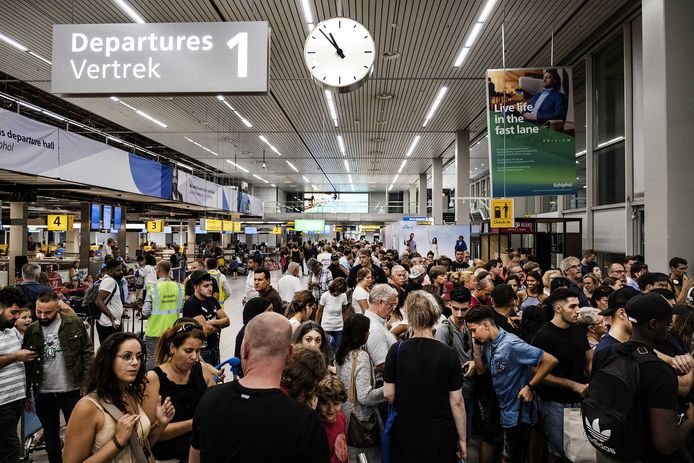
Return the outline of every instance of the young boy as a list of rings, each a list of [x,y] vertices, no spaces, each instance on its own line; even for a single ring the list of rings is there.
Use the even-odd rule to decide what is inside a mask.
[[[534,398],[534,389],[557,363],[557,359],[551,355],[522,341],[521,339],[497,326],[491,307],[481,306],[470,310],[465,316],[465,320],[474,340],[473,347],[474,364],[477,374],[482,375],[489,369],[495,389],[501,416],[501,425],[503,429],[503,438],[502,461],[506,463],[520,462],[530,426],[534,423],[530,405],[520,406],[532,402]]]
[[[348,453],[346,441],[346,422],[345,417],[341,410],[343,404],[347,399],[347,393],[343,384],[340,379],[333,375],[329,375],[319,383],[317,390],[318,406],[318,410],[328,437],[328,441],[331,455],[330,463],[343,463],[348,461]]]

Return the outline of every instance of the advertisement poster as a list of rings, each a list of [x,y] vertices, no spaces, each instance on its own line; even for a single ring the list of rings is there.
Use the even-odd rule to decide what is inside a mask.
[[[489,156],[492,197],[504,197],[575,194],[576,187],[575,138],[575,123],[571,68],[566,67],[487,70]]]

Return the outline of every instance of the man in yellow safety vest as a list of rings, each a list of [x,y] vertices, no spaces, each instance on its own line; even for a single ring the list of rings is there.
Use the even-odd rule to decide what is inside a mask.
[[[216,282],[219,289],[219,291],[215,296],[219,302],[223,310],[224,307],[224,302],[231,294],[231,287],[225,275],[218,270],[218,262],[216,258],[208,258],[206,261],[206,265],[208,272]]]
[[[153,369],[157,364],[155,356],[155,350],[159,338],[164,331],[172,326],[180,316],[184,300],[184,290],[182,285],[171,280],[170,276],[171,266],[170,262],[163,260],[156,265],[156,270],[158,278],[156,282],[147,284],[146,291],[146,296],[142,312],[142,317],[148,317],[147,326],[145,332],[145,344],[147,352],[146,366],[148,370]]]

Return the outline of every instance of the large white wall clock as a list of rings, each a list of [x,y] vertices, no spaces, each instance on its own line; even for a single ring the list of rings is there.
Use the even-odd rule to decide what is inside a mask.
[[[375,44],[368,30],[360,23],[349,18],[339,17],[325,20],[319,23],[308,35],[304,48],[304,57],[306,65],[312,75],[321,86],[336,93],[344,93],[353,91],[362,86],[372,73],[375,60]]]

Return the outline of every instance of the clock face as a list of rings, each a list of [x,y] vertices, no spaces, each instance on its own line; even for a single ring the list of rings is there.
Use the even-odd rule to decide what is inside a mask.
[[[375,59],[375,44],[368,30],[360,23],[351,19],[339,17],[326,20],[319,23],[308,35],[304,49],[304,58],[308,69],[321,86],[339,92],[347,92],[352,91],[361,86],[368,78],[372,72]]]

